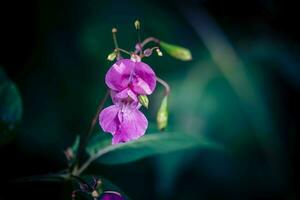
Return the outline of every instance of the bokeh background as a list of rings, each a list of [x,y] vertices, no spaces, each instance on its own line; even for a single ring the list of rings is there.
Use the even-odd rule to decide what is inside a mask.
[[[185,133],[204,135],[223,145],[227,151],[203,150],[194,150],[179,152],[148,158],[125,165],[103,166],[95,165],[89,170],[95,174],[100,174],[111,180],[133,199],[204,199],[298,199],[295,184],[298,171],[296,150],[299,115],[300,70],[299,65],[299,39],[297,7],[292,2],[263,0],[259,1],[220,1],[214,0],[156,1],[126,0],[122,1],[70,0],[28,0],[0,2],[1,35],[0,40],[0,65],[18,88],[22,99],[23,109],[22,119],[14,131],[14,137],[0,146],[0,178],[1,182],[0,199],[71,199],[70,194],[71,188],[63,184],[55,183],[16,183],[12,180],[21,177],[58,171],[67,165],[62,151],[73,142],[76,135],[84,132],[87,128],[99,101],[105,92],[104,76],[111,63],[105,59],[113,48],[111,33],[112,27],[117,27],[120,46],[125,49],[133,49],[137,36],[133,24],[134,20],[138,18],[142,24],[142,37],[155,36],[164,41],[181,45],[191,49],[194,59],[189,62],[178,61],[166,55],[162,57],[153,56],[144,60],[164,79],[171,85],[169,130],[174,130]],[[150,122],[155,123],[155,112],[158,108],[162,88],[158,87],[157,93],[151,96],[150,109],[145,111]]]

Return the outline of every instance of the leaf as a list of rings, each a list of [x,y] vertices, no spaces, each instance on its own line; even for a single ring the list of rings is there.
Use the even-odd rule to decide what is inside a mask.
[[[183,61],[188,61],[192,59],[192,55],[189,49],[179,46],[171,44],[161,41],[160,42],[160,47],[166,51],[167,53],[173,57]]]
[[[78,135],[77,134],[74,142],[72,146],[71,147],[72,150],[74,154],[76,154],[79,147],[80,140],[80,136]]]
[[[167,153],[175,151],[183,150],[191,148],[216,148],[219,146],[203,138],[185,134],[173,133],[169,133],[164,133],[148,134],[134,141],[129,142],[115,145],[111,145],[111,140],[101,140],[99,139],[97,143],[97,136],[92,141],[87,147],[87,151],[89,155],[99,162],[105,164],[120,164],[135,161],[146,157],[155,155],[163,153]]]
[[[68,161],[70,166],[73,164],[74,164],[77,153],[79,147],[80,141],[80,137],[81,136],[77,135],[76,136],[74,143],[64,151],[64,153]]]
[[[14,83],[10,80],[9,80],[4,71],[0,66],[0,144],[5,143],[11,139],[12,135],[11,135],[14,128],[16,124],[20,121],[22,114],[22,103],[20,95],[18,90]]]

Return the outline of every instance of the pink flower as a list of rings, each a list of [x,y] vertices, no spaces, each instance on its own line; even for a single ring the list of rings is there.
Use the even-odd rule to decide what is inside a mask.
[[[148,121],[144,115],[139,109],[141,105],[138,100],[138,95],[149,95],[154,91],[156,84],[156,77],[154,71],[145,63],[138,61],[133,61],[129,59],[123,59],[116,62],[108,71],[105,78],[106,85],[111,89],[111,97],[114,104],[102,110],[99,116],[99,123],[103,130],[112,134],[113,135],[112,144],[117,144],[122,142],[126,142],[137,139],[145,134],[148,125]]]
[[[124,92],[124,89],[128,93],[139,95],[150,95],[154,91],[156,84],[156,77],[154,71],[145,63],[138,61],[133,61],[129,59],[123,59],[116,62],[108,71],[105,78],[105,81],[108,87],[113,90],[119,92]]]
[[[135,102],[126,104],[124,103],[119,103],[108,107],[102,110],[99,116],[99,121],[100,125],[105,132],[110,132],[113,136],[112,144],[117,144],[122,142],[126,142],[137,139],[145,134],[148,125],[148,121],[142,112],[138,110],[141,105]]]
[[[99,116],[99,121],[100,125],[104,131],[112,134],[113,136],[112,144],[116,144],[133,140],[137,139],[145,134],[148,125],[148,121],[144,115],[139,109],[141,105],[136,98],[136,96],[128,89],[126,89],[121,92],[117,93],[111,90],[111,97],[114,104],[102,110]]]

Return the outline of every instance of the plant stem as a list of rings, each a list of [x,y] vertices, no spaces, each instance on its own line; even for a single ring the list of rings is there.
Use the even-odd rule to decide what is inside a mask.
[[[76,174],[76,172],[78,168],[78,162],[80,162],[81,158],[82,158],[85,147],[86,146],[89,139],[92,134],[93,131],[97,121],[98,117],[98,116],[104,105],[109,95],[109,90],[107,90],[104,97],[103,98],[100,102],[98,106],[97,111],[94,117],[93,118],[87,133],[85,137],[81,137],[78,151],[74,168],[73,169],[72,174]]]
[[[87,169],[90,164],[95,160],[104,154],[113,149],[114,149],[120,145],[112,145],[110,146],[109,146],[103,149],[98,152],[93,156],[92,156],[78,169],[76,174],[75,175],[79,176],[83,171]]]
[[[140,43],[140,50],[136,50],[135,52],[136,54],[140,52],[141,50],[142,52],[143,47],[150,42],[154,42],[158,44],[160,43],[160,40],[154,37],[150,37],[146,38],[143,42]]]
[[[115,48],[118,48],[118,44],[116,35],[117,29],[115,28],[113,28],[112,31],[113,40]]]
[[[119,52],[120,51],[129,55],[131,55],[131,53],[125,50],[120,48],[116,48],[117,51]]]
[[[160,84],[164,86],[165,90],[165,94],[163,95],[168,96],[170,92],[170,88],[169,84],[165,81],[158,77],[156,77],[156,79]]]
[[[117,51],[117,60],[123,59],[122,58],[122,57],[120,53],[120,49],[118,43],[116,33],[117,33],[117,29],[115,28],[113,28],[112,31],[112,35],[115,48]]]

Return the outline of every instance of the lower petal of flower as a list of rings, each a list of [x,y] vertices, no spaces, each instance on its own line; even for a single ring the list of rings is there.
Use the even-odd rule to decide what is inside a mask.
[[[119,114],[120,107],[115,105],[113,105],[108,107],[104,109],[103,109],[99,115],[99,123],[103,130],[103,131],[108,132],[109,132],[114,135],[118,128],[120,124],[120,122],[118,119],[118,112]]]

